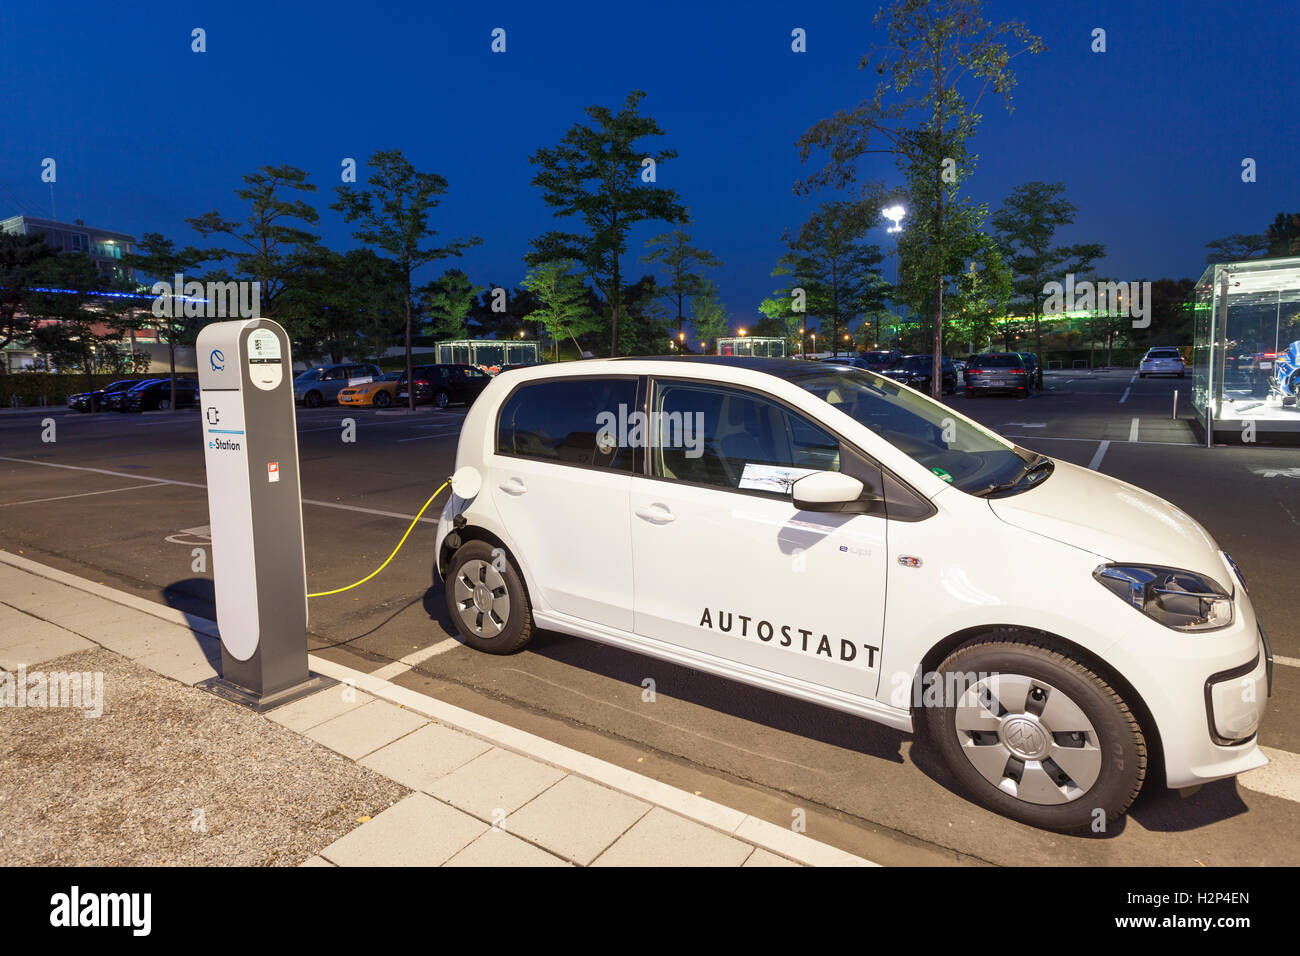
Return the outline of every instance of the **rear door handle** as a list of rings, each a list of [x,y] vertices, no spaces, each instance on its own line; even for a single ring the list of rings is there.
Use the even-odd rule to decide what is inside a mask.
[[[499,484],[499,488],[506,493],[516,496],[524,494],[527,489],[523,481],[516,477],[512,477]]]
[[[638,517],[655,524],[667,524],[675,520],[675,516],[665,505],[656,503],[652,505],[635,509],[635,513]]]

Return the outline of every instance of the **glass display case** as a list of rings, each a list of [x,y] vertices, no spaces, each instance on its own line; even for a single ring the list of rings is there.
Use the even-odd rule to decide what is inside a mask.
[[[786,341],[779,337],[745,336],[717,338],[717,355],[770,357],[786,357]]]
[[[1300,374],[1300,256],[1210,265],[1197,283],[1193,294],[1194,336],[1192,372],[1194,409],[1208,442],[1252,440],[1269,433],[1293,433],[1300,438],[1300,408],[1297,404]]]
[[[452,340],[439,342],[436,346],[437,363],[442,364],[467,364],[476,366],[493,375],[506,365],[536,364],[541,362],[539,342],[532,340],[513,340],[476,339],[472,340]]]

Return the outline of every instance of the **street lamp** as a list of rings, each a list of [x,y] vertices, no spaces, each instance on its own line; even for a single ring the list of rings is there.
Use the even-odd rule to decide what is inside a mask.
[[[882,216],[890,220],[894,225],[886,231],[892,233],[900,232],[902,228],[900,223],[906,214],[906,211],[900,203],[881,209]]]
[[[742,337],[746,335],[746,331],[743,327],[738,329],[738,334]]]

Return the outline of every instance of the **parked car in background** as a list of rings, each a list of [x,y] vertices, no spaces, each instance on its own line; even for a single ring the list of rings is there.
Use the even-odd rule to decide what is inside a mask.
[[[879,370],[879,374],[908,385],[926,394],[930,394],[933,369],[932,355],[920,354],[901,357],[884,369]],[[951,360],[945,356],[942,360],[942,394],[955,394],[957,387],[957,374]]]
[[[318,407],[327,401],[333,403],[344,388],[357,384],[359,379],[377,379],[382,377],[381,369],[372,364],[349,363],[318,367],[300,373],[294,380],[294,402],[299,402],[310,408]]]
[[[392,404],[396,394],[398,381],[404,374],[400,371],[392,371],[372,381],[344,388],[338,394],[337,400],[340,405],[359,406],[372,406],[378,408],[385,408]]]
[[[124,391],[137,384],[141,380],[135,379],[113,381],[101,389],[69,395],[67,402],[68,407],[83,413],[87,413],[96,410],[103,410],[105,406],[105,393]]]
[[[1175,375],[1180,378],[1185,377],[1185,362],[1177,349],[1172,347],[1152,347],[1142,358],[1139,365],[1139,377],[1144,378],[1150,375]]]
[[[1035,380],[1021,353],[1010,352],[1006,353],[986,353],[972,357],[965,375],[966,395],[972,397],[981,394],[996,392],[1029,395],[1035,389]]]
[[[902,357],[902,353],[897,350],[869,350],[860,354],[854,363],[856,367],[878,372],[888,367]]]
[[[454,403],[471,403],[492,380],[492,376],[474,365],[446,364],[419,366],[413,368],[415,404],[431,403],[442,409]],[[404,372],[398,380],[396,399],[398,403],[406,403],[408,394]]]
[[[501,366],[498,373],[512,370],[536,367],[543,364],[539,362],[537,363],[521,363],[509,364]]]
[[[106,390],[103,399],[103,406],[107,411],[126,412],[126,396],[130,390],[160,380],[158,379],[144,379],[128,383],[126,387],[110,391]]]
[[[1017,352],[1024,362],[1025,367],[1034,381],[1037,388],[1043,388],[1042,371],[1039,365],[1036,353],[1032,352]]]
[[[171,409],[171,378],[166,378],[138,384],[124,393],[122,410],[128,412],[139,412],[155,410],[167,410]],[[197,380],[179,377],[176,381],[175,408],[196,407],[199,402],[199,390]]]

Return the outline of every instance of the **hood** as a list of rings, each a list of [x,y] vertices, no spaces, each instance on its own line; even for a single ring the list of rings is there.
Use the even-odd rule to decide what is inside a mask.
[[[1010,497],[990,499],[989,505],[998,518],[1012,525],[1088,551],[1113,562],[1154,564],[1200,572],[1231,588],[1234,582],[1225,579],[1224,566],[1216,542],[1197,521],[1160,497],[1122,481],[1057,459],[1052,476],[1031,490]]]

